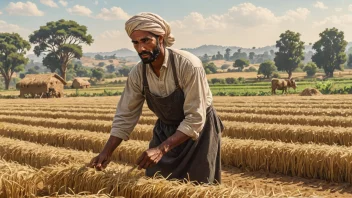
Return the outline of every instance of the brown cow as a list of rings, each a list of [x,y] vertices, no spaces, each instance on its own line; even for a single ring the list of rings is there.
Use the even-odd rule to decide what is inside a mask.
[[[287,88],[288,88],[292,87],[295,91],[296,89],[296,83],[294,79],[282,79],[274,78],[271,80],[272,94],[276,94],[276,89],[281,90],[283,94],[285,92],[287,95]]]

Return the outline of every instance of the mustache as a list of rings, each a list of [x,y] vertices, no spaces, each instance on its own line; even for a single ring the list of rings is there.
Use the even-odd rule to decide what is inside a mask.
[[[153,53],[151,52],[145,51],[142,51],[142,52],[138,54],[141,56],[145,54],[148,55],[153,55]]]

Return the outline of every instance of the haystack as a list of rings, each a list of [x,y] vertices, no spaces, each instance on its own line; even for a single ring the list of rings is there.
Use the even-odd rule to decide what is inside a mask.
[[[84,80],[81,78],[75,78],[72,83],[72,84],[71,88],[80,89],[88,88],[90,87],[90,83],[89,82]]]
[[[314,88],[307,88],[303,90],[300,94],[300,96],[311,96],[322,95],[322,93],[318,90]]]
[[[16,88],[21,90],[20,91],[20,97],[25,97],[25,95],[33,97],[37,96],[45,98],[46,97],[63,97],[63,93],[64,87],[67,84],[65,80],[61,78],[58,74],[54,73],[48,73],[46,74],[27,74],[20,82],[16,84]]]

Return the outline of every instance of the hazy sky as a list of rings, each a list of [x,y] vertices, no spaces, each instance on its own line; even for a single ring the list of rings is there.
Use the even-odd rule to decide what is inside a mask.
[[[194,0],[148,0],[144,1],[138,0],[42,0],[22,1],[0,0],[0,32],[18,32],[27,40],[29,34],[47,22],[61,19],[74,20],[80,24],[88,27],[88,31],[93,37],[95,41],[91,46],[83,46],[85,52],[93,52],[110,51],[122,48],[133,49],[132,44],[124,29],[124,23],[131,16],[140,12],[153,12],[159,14],[170,24],[177,43],[172,47],[179,48],[188,47],[193,48],[205,44],[246,47],[263,47],[269,45],[274,45],[280,34],[288,29],[300,32],[302,40],[307,44],[319,40],[319,33],[325,29],[335,27],[345,32],[346,41],[352,41],[352,0],[323,0],[319,1],[307,0],[296,0],[292,1],[284,0]]]

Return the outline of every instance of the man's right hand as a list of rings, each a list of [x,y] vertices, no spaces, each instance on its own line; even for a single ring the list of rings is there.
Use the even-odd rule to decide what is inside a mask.
[[[109,163],[110,163],[111,159],[111,157],[107,155],[108,154],[101,152],[103,153],[101,153],[97,156],[93,158],[92,159],[88,165],[87,166],[87,167],[94,168],[99,171],[100,171],[106,168]]]
[[[122,141],[122,139],[117,137],[111,136],[110,136],[108,140],[100,154],[92,159],[88,165],[87,163],[87,167],[94,168],[95,168],[100,171],[100,170],[105,169],[110,162],[111,160],[111,155],[118,145],[119,146]]]

